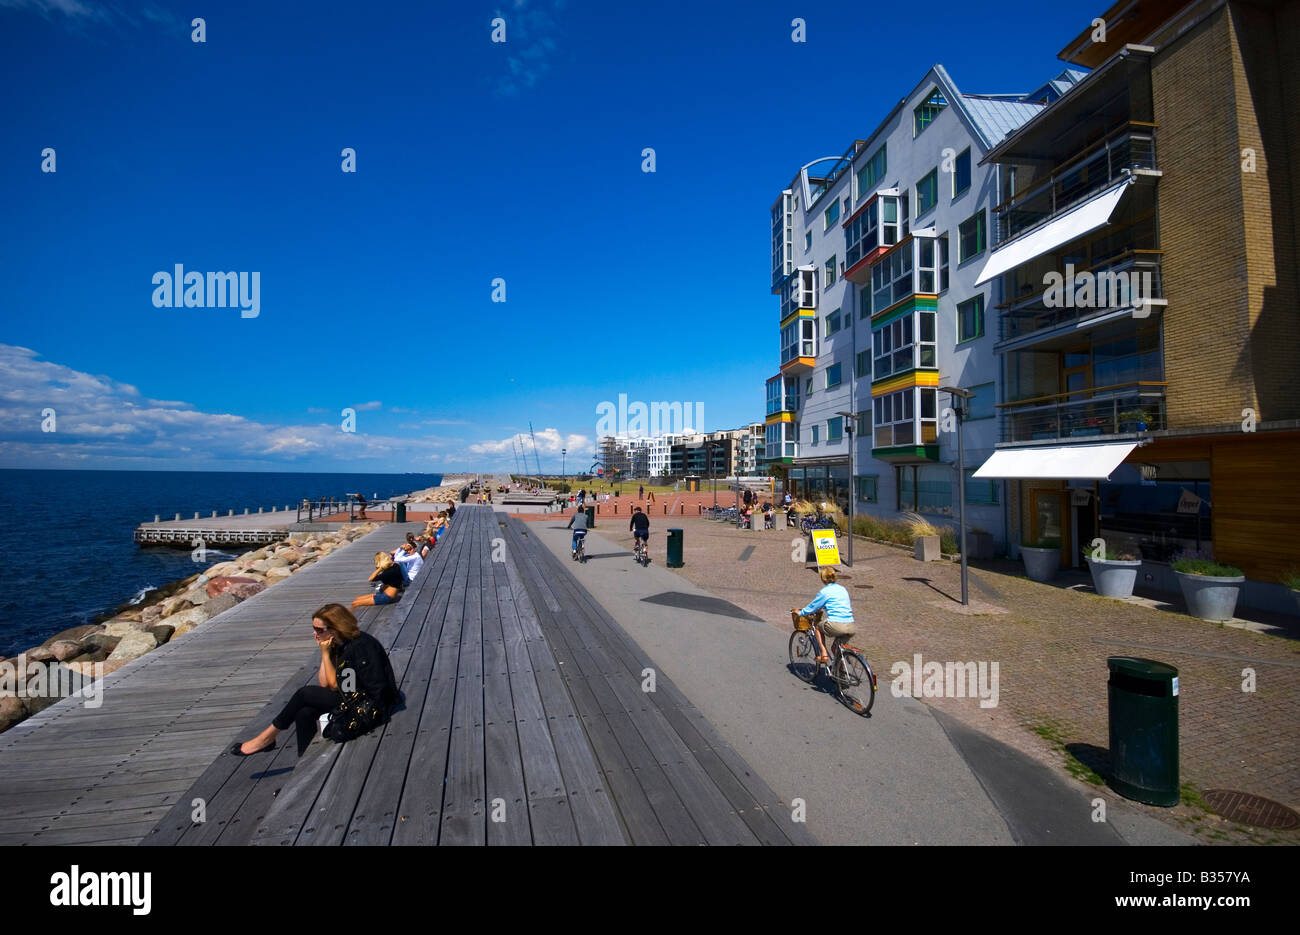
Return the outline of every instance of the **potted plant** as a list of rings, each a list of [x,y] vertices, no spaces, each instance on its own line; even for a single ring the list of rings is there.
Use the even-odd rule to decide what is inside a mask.
[[[1145,410],[1138,408],[1127,410],[1119,413],[1118,418],[1121,424],[1119,428],[1120,432],[1136,432],[1144,430],[1150,423],[1149,415]]]
[[[1058,538],[1042,538],[1023,543],[1020,548],[1028,577],[1032,580],[1042,582],[1050,581],[1056,574],[1059,568],[1061,555],[1061,544]]]
[[[1291,591],[1296,606],[1297,612],[1300,612],[1300,570],[1292,568],[1281,577],[1280,582]]]
[[[1118,599],[1126,599],[1132,596],[1138,571],[1142,563],[1141,559],[1131,552],[1106,547],[1106,549],[1084,550],[1096,592],[1103,597]]]
[[[911,520],[909,524],[909,530],[913,539],[915,559],[925,562],[938,561],[941,557],[941,545],[940,532],[932,523],[918,517]]]
[[[1232,619],[1241,588],[1245,580],[1243,572],[1238,568],[1218,563],[1212,559],[1193,553],[1180,555],[1171,564],[1171,569],[1175,572],[1190,614],[1205,620],[1222,622]]]

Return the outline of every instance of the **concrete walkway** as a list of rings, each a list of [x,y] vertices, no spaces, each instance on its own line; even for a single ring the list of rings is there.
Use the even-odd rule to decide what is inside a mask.
[[[664,528],[658,524],[652,540],[653,565],[643,569],[635,564],[627,547],[610,537],[626,538],[626,521],[607,519],[587,538],[588,563],[569,565],[580,582],[717,729],[724,739],[760,773],[786,803],[805,802],[809,831],[827,844],[1187,844],[1193,840],[1107,796],[1108,821],[1093,821],[1092,795],[1024,754],[934,712],[920,701],[891,695],[888,671],[877,672],[881,688],[870,719],[859,718],[822,689],[801,683],[787,669],[789,632],[723,601],[664,567]],[[556,554],[567,558],[571,535],[557,519],[530,523],[530,530]],[[791,595],[772,618],[811,595]],[[688,609],[703,599],[713,602],[710,608]]]

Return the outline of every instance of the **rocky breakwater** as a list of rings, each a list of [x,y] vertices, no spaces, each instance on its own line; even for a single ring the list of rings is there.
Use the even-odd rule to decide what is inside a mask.
[[[330,532],[298,534],[213,566],[200,573],[147,593],[138,605],[124,605],[102,622],[66,629],[14,658],[0,658],[0,732],[70,695],[95,696],[92,682],[166,643],[179,638],[218,615],[373,530],[376,524],[361,524]]]

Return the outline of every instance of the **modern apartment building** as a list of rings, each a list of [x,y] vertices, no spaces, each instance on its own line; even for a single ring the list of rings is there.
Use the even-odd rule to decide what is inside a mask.
[[[831,497],[846,507],[850,491],[849,445],[853,438],[853,489],[858,511],[887,515],[910,511],[956,515],[956,434],[943,412],[952,402],[939,388],[954,385],[975,393],[963,431],[968,475],[992,452],[995,444],[998,365],[990,323],[996,288],[975,282],[988,254],[990,210],[997,204],[1000,168],[984,159],[991,148],[1083,76],[1073,70],[1029,94],[979,95],[962,93],[941,65],[935,65],[867,138],[857,140],[840,156],[815,160],[802,168],[772,206],[772,292],[780,297],[780,371],[766,383],[766,463],[796,495]],[[971,480],[967,488],[968,522],[1004,539],[1004,484]]]
[[[1300,129],[1300,3],[1166,0],[1121,0],[1104,13],[1105,34],[1090,26],[1060,52],[1062,60],[1093,71],[979,158],[1000,184],[991,229],[994,246],[973,286],[980,290],[1001,283],[994,338],[1001,365],[997,450],[977,476],[1008,481],[1011,537],[1015,543],[1050,538],[1062,541],[1063,564],[1074,565],[1095,537],[1142,554],[1146,581],[1175,590],[1166,562],[1181,551],[1210,553],[1259,581],[1273,581],[1298,563],[1286,542],[1300,524],[1300,496],[1292,474],[1300,458]],[[1268,604],[1268,588],[1255,585],[1243,598]]]

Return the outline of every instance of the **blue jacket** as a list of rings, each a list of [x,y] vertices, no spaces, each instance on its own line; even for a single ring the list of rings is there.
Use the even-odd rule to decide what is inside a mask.
[[[810,615],[825,606],[828,618],[853,622],[853,614],[849,594],[843,586],[837,583],[831,583],[824,586],[809,604],[799,612],[803,615]]]

